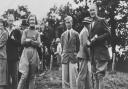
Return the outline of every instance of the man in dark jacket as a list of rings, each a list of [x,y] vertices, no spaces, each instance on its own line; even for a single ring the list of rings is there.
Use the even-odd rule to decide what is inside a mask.
[[[108,60],[110,59],[108,49],[106,44],[108,39],[109,39],[110,35],[110,31],[108,26],[105,20],[104,19],[97,16],[97,9],[96,5],[91,5],[89,9],[90,13],[90,17],[91,16],[93,20],[90,26],[91,28],[89,32],[89,36],[91,51],[91,56],[93,68],[93,71],[95,75],[96,81],[96,86],[97,88],[95,89],[103,89],[102,82],[103,84],[103,78],[105,75],[106,70],[107,68]]]
[[[9,83],[9,87],[12,89],[17,89],[18,79],[18,67],[19,53],[19,49],[21,37],[21,33],[20,30],[14,28],[13,23],[14,19],[13,15],[10,15],[8,18],[8,25],[7,29],[8,33],[9,37],[8,35],[7,46],[7,54],[8,68],[8,73],[9,81],[8,79]],[[12,82],[11,80],[12,78]]]

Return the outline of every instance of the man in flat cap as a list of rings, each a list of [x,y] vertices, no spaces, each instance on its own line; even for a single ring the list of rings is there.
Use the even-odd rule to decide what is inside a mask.
[[[90,89],[91,87],[89,81],[90,83],[89,77],[88,64],[89,58],[90,60],[89,55],[89,48],[87,48],[87,45],[89,41],[88,39],[89,35],[89,29],[91,28],[89,28],[91,21],[90,17],[86,17],[85,19],[84,17],[83,25],[84,23],[84,27],[80,33],[79,37],[80,41],[80,46],[79,51],[77,56],[79,60],[79,73],[77,79],[77,89]]]
[[[89,9],[90,15],[93,20],[90,25],[91,29],[90,28],[89,36],[91,51],[91,57],[93,69],[93,71],[96,81],[96,88],[94,89],[103,89],[103,79],[105,75],[107,67],[108,62],[110,58],[107,46],[108,40],[111,40],[109,39],[110,37],[110,30],[104,18],[98,17],[97,14],[97,6],[94,4],[90,6]]]
[[[72,27],[73,22],[73,18],[71,16],[67,16],[65,19],[65,23],[67,30],[68,31],[66,31],[61,35],[61,39],[62,53],[62,88],[65,89],[69,88],[72,89],[76,89],[76,85],[77,69],[77,62],[78,62],[76,57],[77,55],[78,50],[79,52],[79,44],[80,44],[79,40],[79,36],[78,32],[75,31]]]

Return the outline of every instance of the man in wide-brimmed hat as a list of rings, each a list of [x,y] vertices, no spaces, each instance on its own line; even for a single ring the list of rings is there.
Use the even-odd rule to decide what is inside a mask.
[[[89,74],[88,70],[88,66],[89,54],[89,48],[88,50],[87,45],[89,41],[88,39],[89,35],[89,26],[91,22],[91,21],[90,17],[85,17],[83,21],[82,21],[84,25],[84,27],[80,33],[79,37],[80,41],[80,46],[79,51],[77,56],[79,60],[79,73],[77,79],[77,89],[90,89],[91,88],[89,82],[89,78],[88,74]]]

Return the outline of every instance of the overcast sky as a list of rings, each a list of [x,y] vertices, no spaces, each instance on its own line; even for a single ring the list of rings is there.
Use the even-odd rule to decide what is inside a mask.
[[[62,4],[65,4],[69,1],[72,3],[74,1],[72,0],[0,0],[1,4],[0,2],[0,14],[4,13],[2,12],[10,8],[17,8],[18,5],[28,5],[28,7],[32,13],[37,15],[38,19],[39,18],[45,17],[47,12],[48,12],[49,8],[53,6],[54,4],[58,6]]]

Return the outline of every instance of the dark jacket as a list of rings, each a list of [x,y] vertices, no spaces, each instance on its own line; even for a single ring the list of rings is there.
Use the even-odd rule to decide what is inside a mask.
[[[92,29],[90,29],[89,35],[89,39],[92,39],[95,35],[99,35],[98,36],[95,40],[91,42],[91,57],[94,57],[91,59],[98,60],[109,60],[110,58],[107,46],[106,45],[108,38],[110,41],[109,37],[110,39],[110,29],[109,29],[107,24],[103,18],[97,17],[95,21],[94,25]]]
[[[16,29],[12,31],[8,37],[7,44],[7,60],[10,61],[17,61],[19,58],[19,48],[21,45],[21,34],[20,30]],[[11,38],[11,36],[14,36],[14,39]]]

